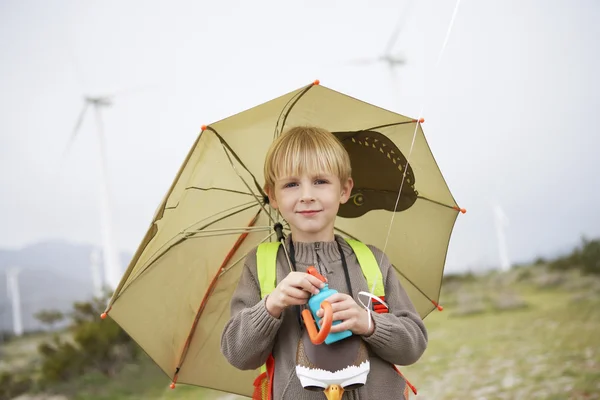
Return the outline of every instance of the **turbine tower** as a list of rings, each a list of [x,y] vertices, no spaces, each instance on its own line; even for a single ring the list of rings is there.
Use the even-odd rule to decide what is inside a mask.
[[[6,271],[7,279],[7,288],[8,298],[10,299],[12,307],[13,325],[13,332],[16,337],[22,336],[23,332],[21,301],[18,279],[19,272],[21,271],[17,268],[11,268]]]
[[[112,106],[112,98],[108,96],[101,96],[99,97],[85,97],[83,107],[76,124],[65,151],[65,156],[79,133],[82,124],[87,111],[90,107],[94,109],[100,164],[100,174],[99,191],[102,240],[104,272],[104,283],[111,291],[117,287],[122,275],[122,271],[115,246],[112,225],[112,212],[107,164],[106,157],[106,149],[104,131],[101,115],[101,108]]]
[[[100,262],[101,260],[101,255],[99,249],[93,249],[90,255],[90,264],[92,276],[93,295],[97,298],[101,298],[103,294],[103,288],[102,267]]]
[[[497,244],[499,253],[500,265],[502,271],[507,271],[511,268],[511,263],[509,258],[508,253],[505,235],[505,230],[507,226],[508,228],[509,221],[501,206],[496,204],[494,207],[494,219],[496,231],[497,239]]]

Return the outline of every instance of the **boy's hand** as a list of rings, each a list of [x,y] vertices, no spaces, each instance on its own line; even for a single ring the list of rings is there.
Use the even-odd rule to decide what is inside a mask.
[[[317,278],[307,273],[301,272],[290,272],[277,286],[268,297],[265,304],[268,312],[274,317],[279,318],[284,309],[292,305],[301,305],[306,304],[311,294],[318,294],[320,289],[324,287],[324,283]]]
[[[325,300],[331,304],[333,312],[333,322],[340,320],[343,321],[337,325],[332,325],[330,333],[340,332],[349,329],[355,334],[359,335],[368,336],[372,334],[374,330],[374,323],[372,320],[369,328],[369,315],[366,309],[357,304],[351,296],[343,293],[337,293],[332,295]],[[319,318],[323,318],[323,310],[321,309],[316,313]]]

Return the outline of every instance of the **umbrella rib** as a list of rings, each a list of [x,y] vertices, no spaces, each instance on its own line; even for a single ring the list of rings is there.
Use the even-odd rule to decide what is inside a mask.
[[[290,103],[294,101],[297,97],[301,95],[301,91],[297,93],[293,96],[288,101],[283,107],[281,110],[280,114],[278,117],[276,122],[273,136],[273,140],[277,139],[278,134],[278,130],[279,124],[284,113]]]
[[[224,275],[240,262],[246,258],[247,254],[245,254],[237,260],[231,264],[228,268],[222,270],[220,276],[221,277]],[[272,237],[272,236],[277,232],[273,231],[259,242],[259,244],[263,243]]]
[[[189,235],[186,239],[194,239],[201,238],[209,236],[211,237],[216,236],[225,236],[229,235],[236,234],[259,232],[264,232],[269,231],[273,228],[269,226],[264,227],[248,228],[230,228],[226,229],[204,230],[195,232]]]
[[[248,173],[252,176],[254,183],[260,194],[263,198],[267,197],[266,194],[258,183],[255,176],[250,172],[246,166],[242,161],[237,154],[229,145],[221,135],[212,127],[208,126],[205,130],[209,130],[215,134],[225,149],[229,151],[233,156]],[[244,183],[248,188],[250,193],[256,196],[249,186],[241,176],[233,164],[232,160],[227,151],[226,150],[226,154],[235,171],[240,177]]]
[[[254,194],[236,190],[217,187],[211,187],[207,188],[192,186],[188,186],[190,187],[185,188],[185,190],[191,190],[191,189],[203,191],[208,191],[212,190],[221,191],[232,193],[245,195],[250,196],[254,196],[252,195]]]
[[[237,155],[229,146],[219,134],[213,129],[212,131],[217,135],[225,149],[225,153],[231,165],[235,172],[249,191],[254,197],[257,203],[262,209],[270,220],[275,224],[276,222],[275,220],[268,211],[265,207],[266,200],[261,201],[255,193],[252,190],[249,185],[239,172],[229,154],[230,151],[234,157],[244,168],[252,177],[256,186],[259,190],[264,199],[268,199],[268,197],[263,191],[258,184],[254,175],[250,172]]]
[[[420,289],[418,285],[417,285],[413,282],[399,269],[394,265],[392,265],[395,271],[404,278],[415,288],[428,300],[437,308],[440,308],[439,303],[432,299],[425,293]],[[424,319],[425,317],[428,313],[421,318]]]
[[[229,208],[215,213],[206,217],[202,218],[203,219],[197,221],[183,229],[180,233],[186,232],[190,230],[195,226],[199,224],[204,221],[209,220],[218,216],[219,215],[238,209],[239,212],[249,209],[255,205],[254,200],[249,202],[243,203]],[[217,222],[223,219],[236,214],[227,214],[222,217],[218,219],[213,221],[212,223]],[[195,230],[201,230],[207,227],[206,225],[199,228]]]
[[[419,121],[413,119],[411,120],[402,122],[392,123],[376,126],[365,129],[366,130],[372,130],[384,128],[401,125],[415,123]]]
[[[254,194],[241,191],[238,191],[230,189],[215,187],[205,188],[193,186],[192,186],[184,188],[185,191],[192,189],[204,191],[208,191],[213,190],[223,191],[231,193],[240,194],[250,196],[254,196],[252,195]],[[179,206],[179,201],[176,205],[163,208],[166,210],[170,210],[175,209]]]
[[[275,129],[275,133],[274,136],[276,137],[280,135],[284,128],[288,117],[291,111],[297,103],[304,95],[309,90],[315,85],[314,81],[313,83],[304,88],[301,92],[291,99],[287,103],[282,110],[277,122]],[[284,116],[283,121],[280,129],[278,129],[279,123],[283,114]],[[287,106],[291,101],[292,103],[288,108]]]
[[[456,210],[457,210],[457,207],[455,206],[450,206],[441,202],[422,196],[417,196],[417,199],[420,199],[428,201],[438,205]]]
[[[173,377],[173,384],[176,383],[178,375],[185,359],[192,339],[197,327],[200,318],[205,308],[207,302],[214,289],[222,271],[242,244],[250,232],[246,232],[240,235],[226,256],[206,291],[199,307],[187,338],[181,351],[180,358],[175,370]],[[252,227],[257,221],[262,210],[260,208],[248,224],[248,227]]]
[[[156,260],[157,260],[164,254],[172,248],[177,245],[183,242],[191,236],[191,233],[186,234],[186,232],[182,230],[178,235],[184,235],[178,238],[177,235],[173,237],[159,249],[154,252],[145,266],[141,268],[139,272],[132,276],[128,283],[123,286],[122,292],[130,285],[136,280],[152,266]],[[236,211],[229,214],[207,224],[199,229],[203,229],[215,223],[240,213],[249,209],[256,206],[253,203],[252,205]],[[113,303],[117,300],[119,296],[114,299]]]

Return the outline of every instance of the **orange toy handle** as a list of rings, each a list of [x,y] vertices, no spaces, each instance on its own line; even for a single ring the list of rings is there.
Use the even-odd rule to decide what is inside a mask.
[[[307,268],[307,273],[313,276],[314,276],[320,280],[325,283],[327,283],[327,279],[324,276],[320,274],[314,266],[311,266]]]
[[[324,311],[324,315],[322,321],[321,329],[317,332],[317,327],[310,310],[306,309],[302,310],[302,316],[308,333],[311,341],[313,344],[318,345],[322,344],[325,340],[331,329],[333,320],[332,319],[333,313],[332,308],[330,303],[326,301],[321,302],[321,307]]]

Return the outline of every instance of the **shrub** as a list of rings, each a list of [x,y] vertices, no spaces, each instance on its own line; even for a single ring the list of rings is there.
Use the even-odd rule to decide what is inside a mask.
[[[137,345],[112,319],[100,320],[99,315],[103,312],[105,302],[99,299],[95,299],[90,302],[79,302],[74,304],[73,311],[70,315],[72,323],[69,329],[70,337],[65,339],[55,335],[52,342],[41,344],[38,349],[42,357],[42,381],[46,383],[65,381],[89,371],[97,371],[107,376],[113,376],[124,363],[137,357],[141,351]]]

